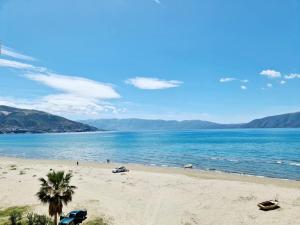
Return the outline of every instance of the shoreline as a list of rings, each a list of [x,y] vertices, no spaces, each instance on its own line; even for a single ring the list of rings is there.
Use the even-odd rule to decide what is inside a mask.
[[[228,133],[218,130],[215,135],[206,130],[189,133],[180,132],[176,134],[165,132],[152,133],[136,132],[129,134],[121,132],[112,131],[85,133],[73,133],[31,134],[4,136],[0,137],[1,147],[0,156],[28,158],[35,159],[80,160],[92,162],[105,162],[107,158],[113,160],[111,162],[140,164],[153,167],[153,165],[161,167],[177,167],[182,168],[184,164],[193,164],[193,170],[207,171],[217,173],[236,174],[246,176],[264,177],[278,179],[300,181],[299,168],[300,170],[300,163],[297,157],[300,143],[297,138],[300,133],[284,129],[284,131],[238,131],[236,134],[232,131]]]
[[[79,167],[90,167],[104,169],[113,169],[119,166],[126,165],[129,170],[133,170],[153,173],[174,174],[184,175],[190,177],[201,179],[225,180],[230,181],[239,181],[252,183],[263,184],[271,184],[283,187],[300,188],[300,181],[291,179],[275,178],[270,177],[247,174],[227,172],[216,170],[211,171],[194,168],[192,169],[188,169],[177,167],[166,166],[150,165],[141,164],[133,163],[123,163],[115,162],[109,163],[93,161],[79,161]],[[38,163],[44,163],[48,165],[63,165],[74,166],[77,161],[73,160],[41,159],[34,159],[18,157],[12,157],[0,156],[0,162],[3,160],[12,160],[17,162]]]

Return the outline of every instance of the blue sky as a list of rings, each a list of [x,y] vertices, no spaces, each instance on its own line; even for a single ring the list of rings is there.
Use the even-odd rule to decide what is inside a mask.
[[[0,38],[2,46],[0,60],[0,104],[44,110],[74,119],[99,118],[123,118],[134,117],[156,119],[198,119],[222,122],[245,122],[254,118],[288,112],[300,111],[300,40],[300,0],[275,1],[199,0],[94,0],[77,1],[0,0]]]

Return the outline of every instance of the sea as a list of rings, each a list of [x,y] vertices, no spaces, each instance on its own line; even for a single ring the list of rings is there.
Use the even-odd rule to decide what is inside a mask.
[[[119,163],[137,163],[151,166],[172,167],[182,167],[186,164],[193,164],[194,168],[204,170],[225,172],[285,179],[300,180],[300,129],[223,129],[218,130],[176,131],[150,131],[128,132],[104,132],[82,133],[42,134],[4,134],[0,135],[0,156],[25,158],[34,159],[50,159],[104,162],[108,159],[112,162]]]

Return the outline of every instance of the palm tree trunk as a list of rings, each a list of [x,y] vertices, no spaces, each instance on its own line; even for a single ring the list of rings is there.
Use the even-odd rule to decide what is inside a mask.
[[[54,225],[57,225],[57,212],[54,217]]]

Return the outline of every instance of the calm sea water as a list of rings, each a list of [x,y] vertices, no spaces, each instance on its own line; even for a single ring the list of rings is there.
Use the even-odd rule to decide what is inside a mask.
[[[113,162],[128,163],[137,163],[149,165],[176,167],[182,167],[184,164],[191,163],[197,168],[207,170],[214,170],[262,176],[300,180],[300,129],[270,129],[244,130],[235,129],[233,130],[207,130],[179,132],[123,132],[89,133],[47,134],[0,135],[0,156],[9,156],[29,158],[54,159],[69,159],[74,160],[97,161],[102,162],[110,158]]]

